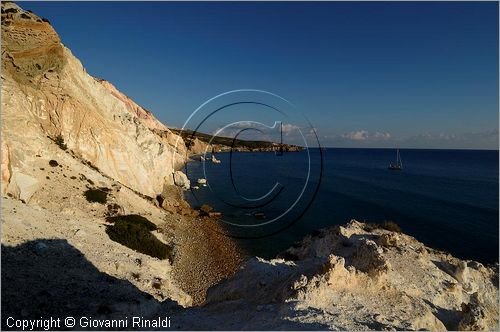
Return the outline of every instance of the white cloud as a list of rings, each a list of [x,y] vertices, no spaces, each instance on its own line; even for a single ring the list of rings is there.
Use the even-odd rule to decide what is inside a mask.
[[[393,137],[390,133],[381,131],[371,132],[364,130],[357,130],[342,134],[326,135],[321,136],[323,145],[337,147],[367,147],[388,148],[396,146],[402,148],[421,148],[466,149],[498,149],[499,143],[499,133],[497,128],[490,131],[462,133],[426,133],[405,137]]]
[[[266,124],[261,124],[257,122],[247,121],[239,121],[223,129],[223,127],[218,128],[211,133],[214,135],[218,132],[218,136],[233,137],[244,129],[250,129],[250,128],[263,130],[265,133],[270,134],[279,135],[279,131],[280,129],[279,124],[272,128],[268,128]],[[284,135],[290,135],[294,134],[299,133],[300,127],[289,123],[282,123],[282,131]],[[248,132],[257,135],[262,135],[262,134],[254,132]]]
[[[489,131],[470,133],[443,133],[431,134],[427,133],[413,136],[402,141],[407,146],[419,148],[447,148],[486,149],[498,149],[498,140],[499,138],[497,129]]]
[[[282,128],[283,133],[287,134],[298,131],[299,129],[299,127],[295,125],[291,124],[284,124],[283,123]]]
[[[391,138],[391,137],[390,133],[386,132],[378,132],[370,133],[369,131],[365,130],[359,130],[355,131],[352,131],[348,133],[341,134],[341,138],[348,140],[358,141],[379,140],[387,140]]]

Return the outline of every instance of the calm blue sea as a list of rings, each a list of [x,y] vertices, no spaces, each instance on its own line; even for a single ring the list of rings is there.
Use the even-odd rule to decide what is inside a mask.
[[[199,178],[207,178],[209,185],[187,193],[187,199],[195,206],[207,203],[223,213],[228,234],[236,237],[239,244],[247,254],[270,258],[288,247],[308,233],[327,226],[346,223],[351,219],[370,222],[395,221],[405,232],[432,247],[445,250],[461,258],[478,260],[487,263],[498,262],[499,230],[499,176],[498,151],[400,149],[404,169],[400,171],[389,171],[387,165],[396,158],[396,150],[382,149],[316,149],[277,156],[273,153],[226,153],[216,154],[221,164],[204,163],[199,161],[188,163],[186,170],[193,186]]]

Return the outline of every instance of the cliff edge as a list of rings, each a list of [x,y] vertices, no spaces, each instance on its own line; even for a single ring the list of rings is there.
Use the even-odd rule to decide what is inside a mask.
[[[306,237],[301,241],[281,254],[281,258],[269,260],[254,258],[250,260],[232,277],[209,289],[206,304],[203,308],[186,310],[177,319],[182,328],[197,329],[310,330],[498,330],[498,264],[489,267],[477,262],[460,260],[446,253],[429,248],[412,237],[377,226],[353,220],[347,224],[324,229]]]

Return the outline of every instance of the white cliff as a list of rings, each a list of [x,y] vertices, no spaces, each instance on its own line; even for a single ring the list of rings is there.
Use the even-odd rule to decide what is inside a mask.
[[[3,147],[2,158],[2,180],[13,181],[24,181],[27,176],[31,177],[30,165],[36,158],[51,159],[53,155],[54,140],[60,135],[69,151],[89,162],[104,174],[135,190],[151,196],[161,192],[164,182],[173,184],[173,170],[186,159],[185,145],[180,137],[172,133],[149,112],[136,104],[108,83],[90,76],[77,58],[61,42],[57,34],[49,23],[34,14],[23,10],[13,3],[2,3],[2,143]],[[23,183],[14,183],[4,186],[4,190],[12,191]]]

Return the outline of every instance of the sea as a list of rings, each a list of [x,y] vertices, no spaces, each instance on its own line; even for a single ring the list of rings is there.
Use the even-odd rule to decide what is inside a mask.
[[[226,235],[234,238],[246,255],[272,258],[308,234],[325,227],[346,223],[353,219],[371,223],[396,222],[404,233],[411,235],[430,247],[446,251],[459,258],[476,260],[485,263],[496,263],[499,259],[499,151],[485,150],[400,149],[403,170],[388,170],[388,164],[396,161],[396,149],[359,149],[327,148],[277,154],[273,152],[246,152],[218,153],[214,156],[220,160],[218,164],[201,160],[198,155],[186,165],[185,171],[191,181],[192,189],[186,193],[186,199],[195,207],[207,204],[223,214],[221,219]],[[206,179],[207,184],[198,184],[198,179]]]

